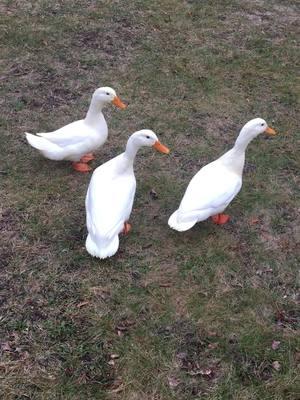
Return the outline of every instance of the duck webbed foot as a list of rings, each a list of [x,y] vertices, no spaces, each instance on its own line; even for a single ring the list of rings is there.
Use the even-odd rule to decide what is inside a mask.
[[[124,227],[122,231],[123,234],[126,235],[129,233],[132,228],[132,225],[126,221],[125,223],[124,221]]]
[[[230,219],[230,216],[225,214],[220,214],[222,213],[218,214],[217,214],[211,217],[214,223],[220,225],[226,224]]]
[[[83,163],[89,163],[87,162],[91,161],[95,159],[95,157],[92,153],[89,153],[85,154],[82,158],[81,156],[80,162]]]
[[[75,171],[84,173],[89,172],[93,169],[86,164],[87,163],[79,162],[72,162],[72,166]]]

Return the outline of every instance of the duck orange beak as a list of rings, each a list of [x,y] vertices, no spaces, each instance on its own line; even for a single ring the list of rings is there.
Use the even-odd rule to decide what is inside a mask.
[[[155,149],[162,153],[168,154],[171,151],[168,148],[158,141],[156,141],[153,146]]]
[[[128,106],[127,105],[123,103],[119,97],[117,96],[116,95],[112,101],[113,104],[119,108],[124,109]]]
[[[265,131],[264,131],[267,135],[272,136],[276,135],[276,131],[273,129],[269,127],[267,127]]]

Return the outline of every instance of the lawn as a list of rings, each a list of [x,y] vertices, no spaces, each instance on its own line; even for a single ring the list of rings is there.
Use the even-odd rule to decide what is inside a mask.
[[[184,1],[177,0],[25,1],[2,0],[0,7],[0,90],[1,94],[0,141],[1,156],[0,177],[0,343],[0,398],[7,400],[101,399],[110,400],[295,400],[300,397],[299,374],[300,351],[299,332],[299,198],[299,131],[297,127],[299,112],[297,74],[299,70],[297,1],[263,0]],[[119,252],[113,258],[103,261],[89,257],[84,246],[86,236],[84,199],[90,175],[75,173],[68,163],[45,160],[25,142],[24,133],[53,130],[85,115],[92,92],[99,86],[112,86],[129,108],[122,111],[109,105],[104,111],[109,127],[109,138],[91,164],[94,168],[123,151],[128,135],[142,128],[153,129],[171,152],[167,157],[146,147],[138,153],[135,165],[137,190],[131,221],[133,228],[129,235],[121,238]],[[183,233],[172,231],[167,224],[168,217],[177,207],[189,180],[200,168],[230,148],[242,126],[253,117],[263,117],[279,134],[274,138],[259,137],[248,146],[243,189],[227,210],[231,217],[230,223],[221,227],[206,221]]]

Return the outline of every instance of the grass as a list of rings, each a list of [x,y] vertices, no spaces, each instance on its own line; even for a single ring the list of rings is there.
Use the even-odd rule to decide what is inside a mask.
[[[295,400],[299,398],[299,310],[298,306],[299,224],[299,193],[297,135],[298,110],[297,2],[228,0],[220,2],[137,0],[125,3],[116,0],[96,2],[79,1],[49,2],[3,1],[0,7],[1,60],[0,69],[2,115],[0,119],[1,139],[0,269],[1,397],[10,400],[40,399],[189,400],[196,399],[221,400]],[[90,176],[73,173],[68,165],[43,159],[25,143],[23,131],[47,131],[84,116],[93,90],[100,85],[113,86],[129,107],[122,112],[109,107],[105,110],[110,132],[108,142],[98,152],[93,168],[122,151],[130,133],[142,128],[152,128],[172,151],[167,157],[141,149],[136,160],[137,192],[132,216],[133,232],[122,238],[118,255],[103,262],[89,257],[84,248],[85,231],[84,198]],[[255,116],[264,117],[280,134],[271,140],[259,138],[248,147],[243,189],[227,210],[233,218],[228,225],[220,228],[206,221],[181,234],[167,228],[167,219],[178,203],[190,178],[203,165],[229,149],[242,125]],[[157,192],[157,200],[149,195],[151,188]],[[271,347],[275,340],[281,342],[276,350]]]

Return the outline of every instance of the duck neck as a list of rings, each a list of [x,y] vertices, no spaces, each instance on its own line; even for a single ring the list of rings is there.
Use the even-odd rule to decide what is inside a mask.
[[[253,138],[245,131],[242,129],[232,149],[227,152],[222,158],[222,161],[226,166],[239,175],[241,175],[244,167],[245,159],[245,152],[248,145]]]
[[[253,137],[248,134],[247,133],[247,132],[242,129],[234,145],[233,150],[236,152],[234,153],[240,154],[245,153],[247,147],[250,142],[252,141]]]
[[[86,115],[85,120],[86,122],[92,124],[99,121],[100,116],[101,117],[103,108],[105,103],[103,102],[98,102],[100,101],[93,97],[92,97],[90,105]]]
[[[247,132],[242,129],[239,135],[234,144],[233,148],[223,155],[221,158],[222,163],[229,169],[238,175],[242,175],[243,170],[245,161],[245,152],[247,147],[249,143],[252,139],[247,133]]]
[[[133,165],[138,149],[138,147],[132,138],[129,138],[128,143],[127,141],[126,149],[124,154],[130,164]]]

